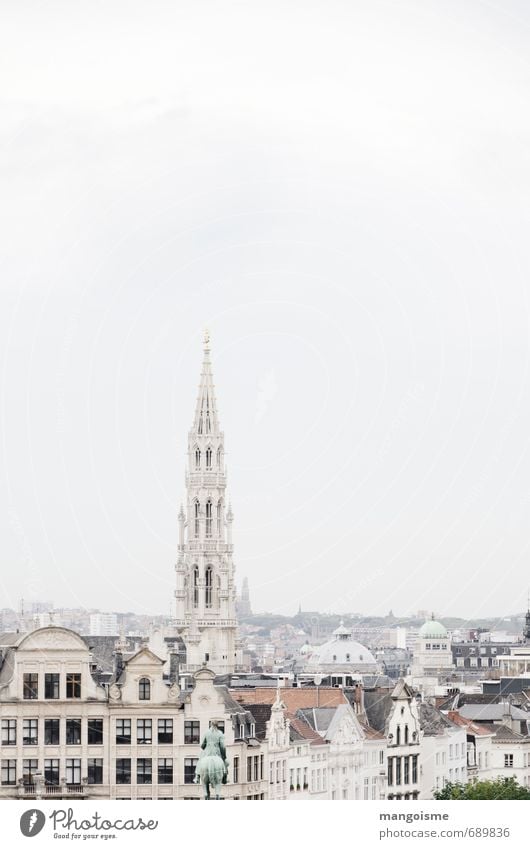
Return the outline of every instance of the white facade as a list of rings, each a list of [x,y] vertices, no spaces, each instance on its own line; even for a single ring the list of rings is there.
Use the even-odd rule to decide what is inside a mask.
[[[229,765],[228,781],[221,791],[224,799],[265,799],[269,794],[267,746],[255,738],[251,714],[232,700],[226,688],[214,686],[215,672],[203,667],[194,676],[194,690],[182,694],[177,683],[163,676],[163,661],[144,646],[117,666],[114,680],[104,685],[97,683],[91,672],[92,655],[82,637],[67,629],[52,627],[16,636],[9,645],[2,646],[3,662],[0,671],[1,769],[0,798],[166,799],[201,798],[203,788],[193,783],[196,763],[201,753],[200,743],[212,719],[223,729]]]
[[[95,636],[113,636],[118,634],[118,619],[116,614],[112,613],[97,613],[93,614],[90,614],[89,627],[89,634]]]
[[[197,670],[204,662],[218,674],[226,674],[234,671],[239,662],[237,641],[236,590],[232,557],[232,512],[226,503],[226,473],[224,459],[224,435],[219,427],[210,357],[209,337],[206,333],[201,377],[194,421],[188,436],[187,499],[186,508],[179,511],[179,540],[176,570],[176,629],[183,638],[187,651],[187,671]]]

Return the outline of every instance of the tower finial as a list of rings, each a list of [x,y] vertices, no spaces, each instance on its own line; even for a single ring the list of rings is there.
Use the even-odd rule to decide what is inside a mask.
[[[208,328],[205,328],[203,337],[203,341],[204,351],[209,350],[210,342],[210,333]]]

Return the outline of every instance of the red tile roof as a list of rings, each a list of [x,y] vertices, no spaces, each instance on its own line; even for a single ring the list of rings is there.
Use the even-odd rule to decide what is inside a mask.
[[[293,715],[292,713],[288,713],[287,715],[289,719],[291,727],[302,737],[310,742],[311,745],[325,745],[326,741],[304,720]]]
[[[454,723],[462,727],[468,728],[470,732],[476,736],[491,736],[496,732],[487,726],[476,723],[472,720],[464,717],[459,714],[458,711],[449,711],[446,716]]]
[[[349,704],[342,690],[338,688],[314,687],[316,688],[280,688],[280,696],[288,711],[295,713],[299,709],[318,707],[335,707],[342,704]],[[230,693],[235,700],[242,704],[273,704],[276,699],[277,692],[275,688],[259,688],[230,689]]]

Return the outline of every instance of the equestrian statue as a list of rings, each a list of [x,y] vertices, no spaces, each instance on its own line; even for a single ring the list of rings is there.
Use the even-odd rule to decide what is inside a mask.
[[[228,764],[224,739],[224,735],[219,729],[216,721],[211,721],[210,726],[203,739],[201,746],[203,753],[197,763],[195,777],[195,783],[202,783],[205,790],[205,799],[209,801],[212,797],[210,791],[212,787],[216,800],[220,799],[220,785],[227,782]]]

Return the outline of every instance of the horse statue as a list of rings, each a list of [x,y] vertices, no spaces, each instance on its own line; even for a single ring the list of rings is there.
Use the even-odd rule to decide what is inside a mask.
[[[195,783],[203,783],[205,790],[205,800],[211,800],[210,788],[213,787],[216,800],[220,799],[220,785],[227,782],[228,764],[223,734],[219,729],[216,722],[212,721],[209,729],[206,733],[201,744],[203,752],[196,766]]]

